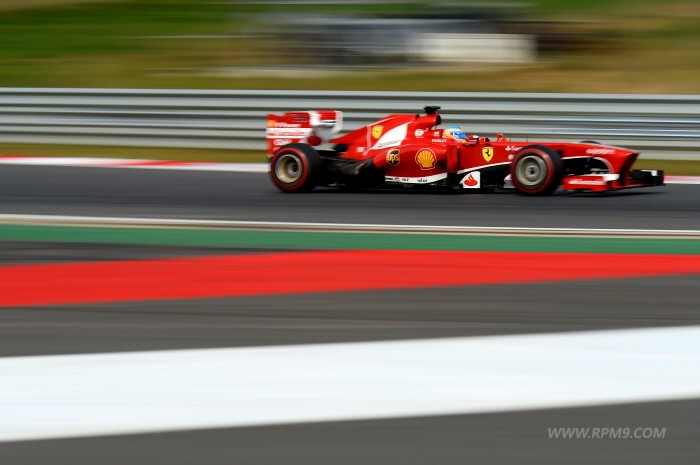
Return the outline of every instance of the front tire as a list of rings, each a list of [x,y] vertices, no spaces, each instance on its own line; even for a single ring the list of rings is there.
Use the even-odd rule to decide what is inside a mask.
[[[528,195],[551,195],[559,186],[562,178],[563,166],[559,153],[545,146],[539,145],[534,145],[525,147],[517,153],[511,165],[511,178],[514,185],[521,194]]]
[[[273,183],[276,187],[285,192],[309,192],[317,186],[322,167],[322,161],[317,151],[310,146],[305,144],[296,143],[284,146],[275,153],[271,161],[270,176]]]

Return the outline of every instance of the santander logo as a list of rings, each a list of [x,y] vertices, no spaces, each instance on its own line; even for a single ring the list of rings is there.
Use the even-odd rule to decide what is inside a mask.
[[[464,180],[464,185],[467,186],[472,187],[477,185],[478,183],[474,178],[472,174],[470,173],[468,177]]]
[[[461,184],[463,188],[469,188],[476,189],[480,188],[481,184],[481,180],[480,171],[474,171],[469,173],[461,180]]]

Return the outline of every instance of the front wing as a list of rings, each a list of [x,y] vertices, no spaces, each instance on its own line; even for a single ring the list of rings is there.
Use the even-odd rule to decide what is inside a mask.
[[[631,188],[660,186],[664,185],[664,172],[661,170],[631,170],[629,176],[623,178],[618,174],[591,174],[566,176],[562,180],[561,186],[563,190],[578,191],[601,192]]]

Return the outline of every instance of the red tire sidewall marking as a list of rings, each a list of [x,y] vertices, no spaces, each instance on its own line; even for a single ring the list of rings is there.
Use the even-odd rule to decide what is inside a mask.
[[[511,175],[511,179],[514,185],[522,191],[524,191],[530,194],[537,194],[547,189],[551,183],[555,175],[555,170],[554,163],[551,156],[540,149],[532,148],[519,153],[513,161],[513,169]],[[532,154],[539,155],[542,160],[544,161],[547,168],[547,175],[544,181],[536,188],[532,189],[522,185],[515,175],[517,164],[522,158]]]
[[[309,163],[306,154],[295,148],[284,148],[275,154],[271,163],[270,175],[273,182],[279,189],[286,191],[293,191],[304,185],[309,176]],[[302,172],[300,178],[296,181],[292,183],[284,183],[279,180],[276,175],[276,165],[279,158],[284,155],[290,153],[295,155],[299,158]]]

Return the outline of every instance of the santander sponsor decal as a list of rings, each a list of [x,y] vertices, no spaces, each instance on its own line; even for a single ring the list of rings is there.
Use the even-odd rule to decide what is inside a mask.
[[[299,138],[304,137],[309,134],[313,130],[310,128],[300,128],[296,129],[278,128],[267,128],[267,137],[284,137]]]
[[[302,127],[302,125],[298,123],[291,123],[281,122],[277,121],[279,122],[274,122],[274,125],[270,127],[281,128],[298,128]]]
[[[481,181],[480,178],[480,171],[475,171],[467,174],[461,181],[462,187],[465,188],[480,188]]]
[[[605,180],[601,179],[579,179],[573,178],[575,179],[568,180],[568,184],[571,185],[582,185],[587,186],[585,185],[598,186],[603,186],[607,184]]]
[[[592,149],[588,149],[586,150],[586,154],[593,155],[611,155],[616,153],[616,150],[609,148],[594,148]]]

